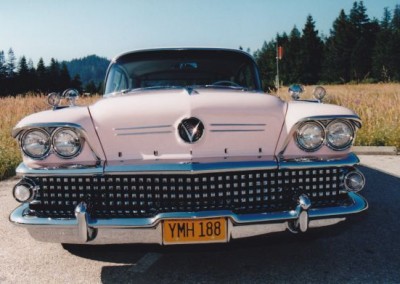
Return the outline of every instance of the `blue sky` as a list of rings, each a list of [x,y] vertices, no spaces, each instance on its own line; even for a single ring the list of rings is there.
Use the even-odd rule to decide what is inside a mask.
[[[169,47],[201,47],[250,48],[252,52],[262,47],[263,42],[273,39],[277,33],[288,32],[296,25],[301,30],[305,23],[307,15],[312,14],[320,34],[328,35],[333,22],[343,8],[348,15],[354,0],[182,0],[14,0],[0,0],[0,49],[6,52],[12,47],[18,59],[23,55],[32,59],[35,65],[41,56],[47,65],[52,57],[61,61],[84,57],[90,54],[95,54],[109,58],[126,51],[146,48]],[[381,19],[384,7],[394,8],[400,1],[396,0],[363,0],[370,18]]]

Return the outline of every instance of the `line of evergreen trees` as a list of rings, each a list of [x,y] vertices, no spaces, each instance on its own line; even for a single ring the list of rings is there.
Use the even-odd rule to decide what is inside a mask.
[[[80,75],[77,74],[71,78],[69,70],[67,66],[68,62],[59,62],[53,58],[51,60],[49,66],[45,66],[43,59],[40,58],[35,69],[32,60],[27,60],[25,56],[22,56],[17,62],[16,57],[12,48],[10,48],[6,57],[4,51],[0,51],[0,96],[23,94],[29,92],[39,93],[60,92],[68,88],[75,88],[80,92],[84,92],[92,94],[101,92],[102,82],[97,84],[92,80],[88,80],[86,83],[82,81]],[[99,72],[104,72],[105,66],[100,66],[103,68],[99,68]],[[107,60],[103,60],[107,65]]]
[[[354,2],[349,14],[342,10],[334,22],[329,37],[319,36],[315,26],[315,22],[310,14],[307,18],[306,23],[301,33],[295,26],[289,34],[278,34],[276,40],[264,43],[263,47],[255,52],[254,56],[259,66],[265,87],[275,85],[277,46],[282,46],[284,51],[283,56],[279,63],[280,82],[286,84],[296,83],[309,84],[323,83],[374,82],[383,82],[400,81],[400,5],[396,5],[392,11],[388,7],[384,9],[382,20],[369,19],[366,8],[362,1]]]
[[[58,61],[52,58],[49,66],[45,66],[43,59],[41,57],[35,69],[32,60],[27,60],[25,56],[22,56],[17,63],[13,48],[10,48],[6,58],[4,51],[0,51],[0,96],[22,94],[29,92],[44,93],[54,91],[60,91],[72,87],[82,91],[82,83],[78,74],[72,79],[65,63],[60,64]]]
[[[275,82],[277,47],[281,46],[284,51],[283,58],[279,60],[280,82],[286,84],[297,83],[307,84],[326,83],[371,82],[400,82],[400,5],[396,5],[393,10],[385,7],[382,20],[369,19],[363,1],[355,1],[348,15],[342,10],[334,22],[329,36],[320,36],[315,27],[315,23],[311,15],[307,17],[305,25],[301,33],[295,26],[289,34],[278,34],[276,40],[264,43],[263,47],[255,52],[254,56],[259,66],[264,86],[273,86]],[[46,66],[41,58],[35,68],[32,61],[23,56],[17,61],[12,49],[10,48],[6,57],[4,51],[0,51],[0,96],[20,94],[30,91],[37,92],[43,92],[60,91],[72,87],[82,91],[82,84],[80,76],[76,75],[72,79],[65,62],[60,63],[52,58],[49,66]],[[85,84],[85,92],[93,93],[98,92],[101,85],[97,86],[93,81]]]

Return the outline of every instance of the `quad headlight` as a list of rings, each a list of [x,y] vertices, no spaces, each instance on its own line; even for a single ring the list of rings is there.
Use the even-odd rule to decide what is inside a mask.
[[[342,120],[335,120],[328,124],[326,130],[326,134],[327,142],[328,146],[334,150],[344,150],[350,147],[353,141],[355,133],[353,126],[349,122]]]
[[[80,133],[75,130],[76,129],[65,127],[57,128],[53,131],[42,128],[36,128],[28,130],[24,133],[22,135],[20,139],[20,143],[23,153],[32,159],[39,160],[44,159],[52,153],[54,153],[60,157],[66,159],[72,158],[78,155],[82,151],[83,140]]]
[[[302,150],[310,152],[319,150],[324,145],[326,145],[333,150],[340,151],[348,149],[353,143],[355,135],[355,126],[349,121],[341,119],[336,119],[330,122],[324,121],[309,121],[301,123],[298,127],[295,134],[295,140],[297,144]]]
[[[50,138],[49,134],[45,131],[41,129],[31,129],[23,134],[21,138],[21,147],[24,153],[29,157],[33,159],[42,159],[46,157],[49,153],[51,147]]]
[[[296,142],[300,148],[306,151],[315,151],[319,149],[322,145],[324,141],[325,137],[325,132],[323,127],[320,123],[312,121],[313,122],[306,122],[300,125],[296,133]]]
[[[80,135],[70,128],[60,128],[55,131],[52,136],[52,142],[54,150],[60,157],[65,158],[70,158],[74,157],[79,154],[82,146],[81,142]]]

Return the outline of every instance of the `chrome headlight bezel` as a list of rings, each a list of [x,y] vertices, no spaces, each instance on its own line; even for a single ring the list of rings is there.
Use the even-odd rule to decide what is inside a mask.
[[[20,146],[24,154],[28,157],[34,160],[42,160],[46,158],[50,153],[51,147],[51,138],[49,133],[43,129],[39,128],[33,128],[26,131],[22,134],[19,143],[20,141]],[[38,143],[40,144],[44,146],[43,152],[42,150],[40,154],[35,154],[30,151],[26,140],[28,136],[35,132],[42,136],[44,142]]]
[[[307,152],[314,152],[318,150],[323,146],[325,139],[325,131],[324,127],[320,122],[316,121],[308,121],[301,123],[297,128],[295,135],[295,140],[298,147],[303,150]],[[315,133],[317,138],[313,138],[314,142],[310,143],[310,141],[305,141],[307,140],[305,136],[305,130],[313,130],[310,128],[314,128],[317,132]]]
[[[79,132],[78,133],[75,129],[68,127],[60,127],[62,128],[57,128],[52,134],[51,138],[52,146],[53,149],[55,154],[61,158],[65,159],[69,159],[73,158],[77,156],[81,153],[83,147],[83,143],[82,138]],[[69,142],[71,143],[66,147],[74,147],[73,151],[66,151],[62,149],[59,144],[61,142],[57,141],[62,133],[64,133],[64,135],[68,135],[73,138]]]
[[[326,143],[329,148],[335,151],[341,151],[345,150],[349,148],[353,145],[353,143],[355,136],[355,129],[352,123],[348,121],[340,119],[338,119],[331,121],[326,127]],[[332,139],[334,139],[333,135],[339,136],[346,136],[345,141],[339,144],[335,141]],[[338,124],[342,126],[342,130],[345,130],[345,133],[334,134],[334,127],[338,128]],[[337,140],[341,139],[340,138],[340,137],[338,138],[334,138]]]

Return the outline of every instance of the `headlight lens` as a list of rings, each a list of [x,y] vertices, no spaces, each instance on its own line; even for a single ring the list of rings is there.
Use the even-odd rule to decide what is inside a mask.
[[[325,135],[323,127],[319,123],[315,122],[306,122],[301,125],[300,126],[297,131],[296,138],[297,143],[300,148],[306,151],[315,151],[319,149],[322,145],[323,144]]]
[[[53,134],[52,143],[53,141],[53,147],[56,153],[63,158],[70,158],[74,157],[80,153],[81,147],[81,140],[79,135],[73,130],[69,128],[61,128],[56,130]]]
[[[354,137],[354,129],[350,123],[345,121],[340,120],[336,120],[332,122],[327,126],[327,138],[328,146],[334,150],[344,150],[350,147],[352,144]]]
[[[40,129],[32,129],[23,134],[21,141],[21,145],[22,149],[25,154],[33,159],[42,159],[46,157],[50,150],[50,138],[49,134],[45,131]]]

